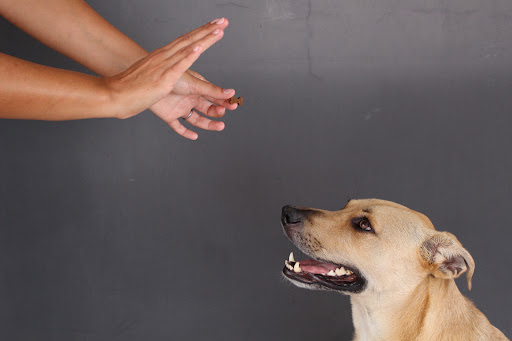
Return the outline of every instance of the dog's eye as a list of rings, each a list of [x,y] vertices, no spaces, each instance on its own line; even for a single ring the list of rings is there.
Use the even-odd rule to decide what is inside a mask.
[[[372,231],[372,228],[370,223],[368,219],[364,218],[365,219],[361,219],[358,224],[360,229],[367,231]]]
[[[357,230],[358,231],[362,231],[366,232],[375,233],[370,222],[368,218],[364,217],[354,217],[352,221],[353,228]]]

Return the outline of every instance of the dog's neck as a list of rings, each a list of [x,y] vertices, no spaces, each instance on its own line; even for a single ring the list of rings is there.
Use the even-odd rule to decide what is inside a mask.
[[[423,330],[431,334],[435,333],[435,329],[442,330],[444,326],[430,325],[431,316],[437,316],[436,321],[451,321],[458,316],[464,316],[469,309],[468,302],[459,291],[454,280],[440,279],[429,277],[422,280],[410,288],[401,288],[392,292],[373,292],[356,295],[351,297],[353,319],[355,330],[355,341],[395,340],[417,340]]]

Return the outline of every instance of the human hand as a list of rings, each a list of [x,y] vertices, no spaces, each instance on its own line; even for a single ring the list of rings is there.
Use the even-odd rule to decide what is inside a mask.
[[[208,82],[203,76],[196,72],[188,69],[178,81],[170,95],[165,97],[150,108],[154,113],[168,124],[171,128],[184,137],[195,141],[198,137],[197,133],[185,127],[178,119],[182,117],[186,118],[191,113],[186,122],[196,127],[207,130],[220,131],[224,129],[224,123],[210,119],[197,113],[199,112],[213,118],[219,118],[224,116],[226,109],[231,110],[235,110],[238,105],[229,103],[229,98],[233,96],[235,91],[231,89],[224,89]]]
[[[164,104],[171,105],[178,105],[182,108],[192,103],[192,95],[197,96],[194,84],[199,81],[208,83],[190,75],[190,73],[183,77],[188,69],[199,57],[203,52],[223,37],[224,29],[228,24],[227,20],[219,19],[207,24],[175,40],[169,44],[152,52],[118,75],[104,78],[104,82],[116,109],[116,116],[120,118],[128,118],[141,112],[168,96],[169,100],[155,107],[158,112],[163,112]],[[223,97],[229,98],[234,93],[234,89],[225,94],[222,90]],[[197,98],[195,105],[204,109],[204,102],[202,105]],[[177,92],[169,96],[174,88]],[[208,114],[209,107],[205,112]]]

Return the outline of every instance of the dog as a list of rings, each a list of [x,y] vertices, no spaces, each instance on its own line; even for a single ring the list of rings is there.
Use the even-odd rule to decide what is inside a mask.
[[[333,290],[350,296],[354,329],[353,341],[398,340],[438,341],[442,340],[459,341],[486,340],[493,341],[510,340],[489,322],[485,315],[480,311],[459,291],[454,279],[465,273],[469,290],[476,265],[471,255],[451,233],[436,231],[432,223],[425,215],[393,202],[375,199],[352,200],[339,212],[289,206],[283,206],[281,220],[285,235],[303,252],[314,259],[295,261],[292,252],[282,271],[285,277],[298,287],[323,290]]]

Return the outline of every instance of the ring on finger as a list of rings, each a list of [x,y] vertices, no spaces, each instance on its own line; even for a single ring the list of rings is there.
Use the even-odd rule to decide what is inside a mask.
[[[185,117],[182,117],[185,121],[191,117],[194,111],[192,109],[189,114]]]

